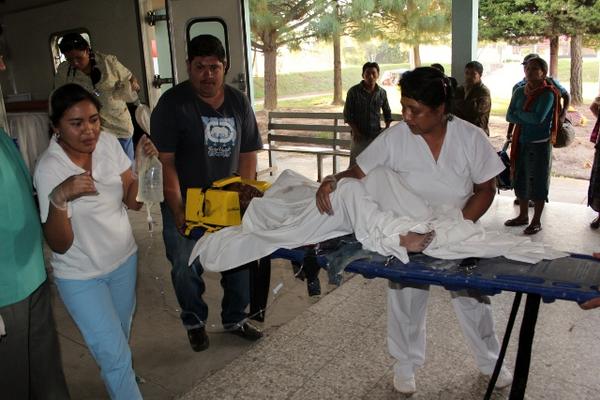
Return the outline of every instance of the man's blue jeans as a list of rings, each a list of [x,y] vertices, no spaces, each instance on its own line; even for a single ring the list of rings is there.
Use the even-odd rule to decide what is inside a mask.
[[[163,221],[163,236],[167,257],[172,264],[171,277],[175,292],[182,311],[180,315],[184,326],[188,329],[198,328],[205,325],[208,314],[208,305],[201,299],[206,287],[202,278],[203,268],[197,258],[190,268],[188,260],[196,241],[182,236],[177,230],[172,213],[166,204],[161,203],[161,209]],[[221,317],[224,328],[231,328],[247,317],[246,308],[249,303],[249,269],[242,267],[222,273],[221,283],[224,293],[222,301]]]

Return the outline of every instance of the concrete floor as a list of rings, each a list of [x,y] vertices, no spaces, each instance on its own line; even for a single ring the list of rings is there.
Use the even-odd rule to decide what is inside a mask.
[[[206,273],[207,291],[205,296],[210,308],[209,324],[210,348],[201,354],[192,351],[178,316],[178,307],[171,284],[160,231],[160,213],[155,209],[152,214],[158,223],[153,234],[148,233],[144,212],[130,212],[140,256],[137,293],[137,310],[134,318],[131,342],[136,373],[146,381],[140,387],[145,399],[222,399],[245,398],[252,399],[403,398],[392,390],[392,360],[387,354],[385,339],[385,280],[366,280],[358,275],[317,302],[307,296],[305,283],[295,279],[287,261],[274,262],[272,287],[283,282],[283,289],[269,299],[264,339],[254,344],[232,335],[222,333],[219,320],[221,294],[218,274]],[[559,301],[541,306],[528,389],[528,399],[600,399],[600,360],[600,311],[583,312],[572,302]],[[428,315],[428,351],[426,364],[417,374],[418,392],[413,399],[481,399],[487,383],[478,374],[452,311],[447,292],[432,287]],[[553,179],[549,205],[543,219],[544,230],[535,238],[556,244],[557,248],[574,252],[587,253],[600,249],[600,233],[591,231],[587,225],[596,214],[581,204],[588,186],[586,181]],[[81,337],[54,291],[54,308],[60,339],[66,377],[73,399],[103,399],[107,397],[99,372]],[[497,227],[515,211],[510,193],[504,193],[496,199],[484,221],[485,225]],[[513,294],[504,293],[492,297],[499,335],[503,334]],[[294,167],[309,176],[314,170],[314,159],[307,158],[294,163]],[[514,365],[516,333],[507,356],[508,366]],[[507,392],[496,392],[493,399],[507,398]]]

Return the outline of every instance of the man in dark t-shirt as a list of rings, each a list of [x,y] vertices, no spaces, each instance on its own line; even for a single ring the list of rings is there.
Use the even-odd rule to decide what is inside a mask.
[[[224,79],[226,67],[225,51],[219,39],[210,35],[200,35],[191,40],[188,46],[188,80],[177,85],[163,94],[151,116],[151,127],[152,137],[160,153],[159,157],[163,165],[165,202],[161,206],[163,221],[163,236],[167,257],[173,265],[171,275],[177,298],[182,310],[181,318],[193,350],[198,352],[208,348],[209,343],[205,328],[208,308],[202,297],[206,286],[202,278],[203,268],[197,260],[188,268],[188,260],[195,241],[185,236],[185,199],[188,188],[207,188],[216,180],[238,173],[242,178],[255,179],[257,160],[256,151],[263,148],[255,117],[249,101],[242,92],[225,84]],[[263,333],[247,321],[246,308],[249,302],[249,273],[246,267],[222,274],[221,284],[224,291],[221,316],[224,329],[250,340],[258,340]]]

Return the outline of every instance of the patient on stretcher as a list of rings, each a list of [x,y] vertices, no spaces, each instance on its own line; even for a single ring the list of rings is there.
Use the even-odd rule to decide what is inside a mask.
[[[460,209],[447,206],[434,208],[406,187],[400,176],[388,168],[381,167],[373,170],[362,180],[348,178],[340,180],[331,196],[333,215],[320,214],[314,200],[318,184],[290,170],[284,171],[262,198],[253,199],[240,224],[200,238],[191,255],[190,262],[197,257],[206,269],[214,271],[225,271],[270,254],[279,248],[294,248],[353,233],[365,250],[373,251],[385,256],[394,256],[404,263],[409,261],[408,252],[422,252],[433,257],[451,259],[504,256],[522,261],[537,262],[544,258],[555,258],[557,254],[549,254],[541,243],[533,243],[530,239],[499,232],[486,232],[480,224],[464,219]]]

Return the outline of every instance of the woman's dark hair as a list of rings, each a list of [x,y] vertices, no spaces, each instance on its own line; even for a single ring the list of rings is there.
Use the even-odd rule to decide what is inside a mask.
[[[85,40],[81,34],[77,33],[69,33],[64,35],[58,45],[59,49],[64,54],[70,51],[75,50],[79,50],[81,51],[89,49],[90,47],[89,43]]]
[[[188,60],[192,61],[194,57],[205,57],[212,56],[217,57],[220,62],[225,63],[226,61],[226,54],[223,45],[219,39],[212,35],[205,34],[194,37],[188,44],[187,49]]]
[[[445,105],[445,112],[448,113],[452,109],[453,87],[450,79],[439,70],[432,67],[420,67],[402,74],[399,84],[402,96],[413,99],[431,108],[436,108],[441,105]]]
[[[69,83],[54,90],[51,96],[50,101],[49,116],[51,121],[54,126],[58,125],[59,121],[67,110],[76,104],[82,101],[87,100],[93,103],[99,112],[101,105],[97,97],[79,85],[73,83]]]
[[[58,46],[63,55],[73,50],[83,51],[88,50],[89,52],[89,60],[91,67],[90,78],[95,91],[96,89],[96,85],[101,79],[102,73],[97,67],[94,51],[91,48],[89,44],[81,34],[77,33],[68,33],[63,36]],[[70,65],[68,66],[67,76],[71,75],[75,76],[77,70]]]
[[[534,63],[536,63],[544,73],[546,76],[548,73],[548,66],[547,62],[543,59],[539,57],[532,57],[534,58],[530,58],[527,62],[527,64]]]

